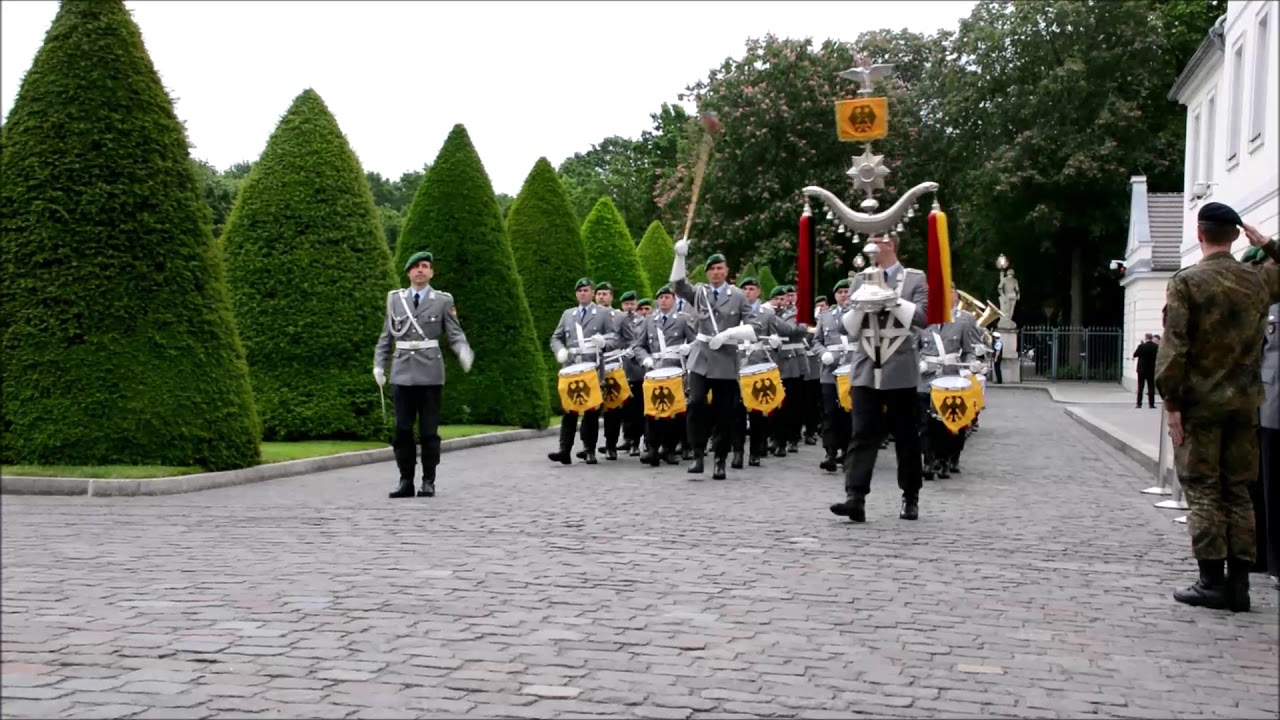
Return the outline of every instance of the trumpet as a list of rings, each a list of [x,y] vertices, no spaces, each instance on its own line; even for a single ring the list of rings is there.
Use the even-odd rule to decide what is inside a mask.
[[[958,308],[972,313],[979,318],[976,323],[978,327],[984,329],[1003,316],[999,309],[991,302],[983,303],[964,291],[957,288],[956,292],[960,299]]]

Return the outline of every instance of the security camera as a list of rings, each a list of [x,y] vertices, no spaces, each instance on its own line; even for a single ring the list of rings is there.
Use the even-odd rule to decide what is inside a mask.
[[[1111,260],[1109,264],[1109,269],[1113,271],[1118,270],[1123,270],[1125,266],[1124,261],[1120,260]]]
[[[1210,182],[1203,181],[1193,184],[1193,196],[1197,199],[1202,199],[1207,196],[1211,187],[1217,185],[1217,182]]]

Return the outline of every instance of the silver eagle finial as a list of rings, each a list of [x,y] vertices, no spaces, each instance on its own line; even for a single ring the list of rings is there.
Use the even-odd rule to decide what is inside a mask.
[[[873,64],[870,68],[862,67],[856,67],[845,70],[838,73],[839,77],[859,83],[861,87],[858,95],[870,95],[874,90],[875,82],[892,74],[895,64]]]

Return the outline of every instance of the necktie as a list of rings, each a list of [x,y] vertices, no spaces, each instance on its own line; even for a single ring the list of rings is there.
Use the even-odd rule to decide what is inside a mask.
[[[585,318],[586,307],[581,307],[579,311],[579,320],[580,324]]]
[[[414,296],[413,304],[415,309],[419,306],[420,297],[420,293],[416,292],[415,291]]]
[[[668,319],[669,319],[665,314],[662,318],[662,323],[664,328],[666,327]]]
[[[718,289],[713,289],[713,294],[715,303],[716,302],[718,302]]]

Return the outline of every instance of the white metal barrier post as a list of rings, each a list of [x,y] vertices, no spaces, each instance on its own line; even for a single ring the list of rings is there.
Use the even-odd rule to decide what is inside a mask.
[[[1161,486],[1171,487],[1172,495],[1170,499],[1155,503],[1156,508],[1188,511],[1189,507],[1183,497],[1183,492],[1174,467],[1172,440],[1166,429],[1167,412],[1161,407],[1161,423],[1159,461],[1158,471],[1161,476]],[[1175,522],[1186,523],[1185,515],[1175,519]]]

